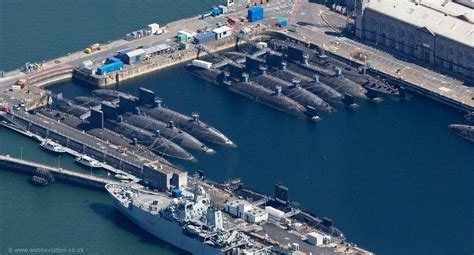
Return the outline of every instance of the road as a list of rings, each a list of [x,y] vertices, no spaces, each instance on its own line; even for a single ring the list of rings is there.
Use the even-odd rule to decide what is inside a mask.
[[[369,64],[375,69],[411,83],[434,93],[464,104],[474,109],[474,89],[464,85],[462,81],[440,74],[426,68],[398,59],[387,53],[364,44],[338,35],[337,27],[345,27],[346,18],[331,11],[325,6],[304,0],[294,0],[290,1],[280,0],[275,0],[265,5],[265,19],[263,23],[271,25],[279,18],[288,18],[291,23],[300,24],[300,32],[292,35],[298,38],[310,41],[337,55],[351,59],[351,55],[355,52],[362,52],[368,56],[368,61],[360,64]],[[88,55],[80,51],[44,63],[44,68],[40,72],[61,66],[68,65],[79,66],[83,61],[90,60],[100,62],[123,48],[135,48],[139,46],[147,47],[163,43],[176,44],[174,38],[179,30],[186,29],[193,31],[199,29],[216,27],[216,23],[225,21],[227,14],[217,17],[210,17],[203,19],[195,17],[170,23],[163,27],[167,33],[142,38],[132,41],[120,39],[102,46],[102,50]],[[17,79],[26,78],[39,72],[27,74],[17,71],[7,73],[6,77],[0,79],[0,92],[8,89]],[[241,6],[235,6],[230,9],[230,14],[239,17],[246,17],[247,8]]]

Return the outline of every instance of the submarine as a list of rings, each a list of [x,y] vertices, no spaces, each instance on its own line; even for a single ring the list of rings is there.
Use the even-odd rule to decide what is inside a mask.
[[[275,91],[249,81],[249,74],[242,72],[241,66],[228,65],[234,67],[239,70],[236,74],[231,71],[231,76],[229,81],[225,81],[225,75],[223,71],[215,69],[206,69],[191,65],[186,65],[187,69],[194,75],[213,84],[216,84],[225,88],[230,91],[251,99],[275,109],[301,118],[308,118],[316,120],[320,117],[313,111],[311,112],[302,105],[291,99],[283,95],[281,86],[275,93]]]
[[[172,141],[178,145],[185,149],[203,152],[210,155],[215,154],[215,151],[188,133],[176,127],[176,124],[172,121],[165,123],[161,121],[139,114],[133,114],[127,113],[123,114],[124,122],[128,123],[139,128],[145,129],[150,132],[160,131],[162,136]],[[87,97],[80,96],[75,98],[75,101],[82,105],[86,105],[89,107],[95,107],[101,104],[103,102],[95,98]],[[136,110],[141,111],[137,107]]]
[[[80,96],[74,98],[74,101],[77,105],[82,106],[87,108],[100,107],[102,100],[97,99],[92,97]]]
[[[93,95],[107,101],[113,101],[119,98],[123,98],[128,97],[132,104],[144,105],[141,109],[145,114],[160,121],[168,123],[171,121],[178,127],[201,141],[213,143],[231,147],[236,147],[235,143],[218,130],[206,123],[199,120],[199,114],[195,113],[190,117],[172,110],[163,106],[161,100],[155,100],[155,96],[153,92],[143,88],[140,88],[140,98],[134,97],[128,94],[116,91],[102,89],[94,90]]]
[[[342,75],[342,69],[336,69],[334,73],[332,73],[319,67],[301,64],[289,65],[289,69],[297,73],[304,75],[308,77],[314,77],[314,75],[318,75],[321,82],[325,83],[338,91],[343,94],[347,94],[359,98],[364,99],[368,99],[367,95],[367,90],[353,81],[346,78]]]
[[[116,133],[121,134],[130,139],[136,138],[142,144],[148,147],[153,151],[160,155],[172,157],[187,160],[194,160],[194,157],[188,152],[176,144],[165,138],[161,137],[158,133],[154,134],[144,130],[125,123],[122,123],[123,117],[119,115],[116,122],[109,119],[104,120],[104,127]],[[72,115],[78,118],[83,118],[84,114],[90,113],[90,109],[80,106],[66,103],[64,104],[59,104],[57,108],[61,112]]]
[[[53,109],[48,108],[44,108],[37,111],[37,112],[49,118],[59,121],[64,124],[76,129],[81,130],[93,136],[102,140],[121,147],[122,149],[127,148],[131,148],[128,150],[134,150],[138,148],[134,147],[130,147],[133,141],[122,135],[103,128],[93,126],[90,122],[78,118],[78,117]],[[158,161],[165,163],[169,165],[173,165],[169,161],[154,152],[146,150],[141,150],[142,155],[144,153],[149,154],[148,157],[151,158],[158,158]]]
[[[269,89],[275,89],[276,86],[280,86],[284,95],[305,106],[314,107],[317,111],[330,113],[336,111],[330,105],[318,96],[301,87],[301,80],[296,78],[290,83],[286,81],[270,75],[266,74],[266,68],[262,67],[261,75],[260,75],[255,78],[256,83],[261,85]]]
[[[123,115],[124,119],[124,122],[145,130],[152,132],[159,130],[162,136],[166,138],[180,146],[186,149],[203,152],[206,154],[213,154],[216,152],[214,150],[208,147],[203,143],[194,137],[180,129],[176,127],[176,125],[172,120],[167,124],[163,122],[141,115],[127,113]]]
[[[323,99],[332,102],[337,103],[341,103],[344,98],[344,96],[336,90],[329,86],[321,82],[318,75],[316,75],[311,79],[307,77],[288,70],[279,70],[273,74],[279,78],[290,82],[294,79],[301,79],[301,87],[317,95]]]
[[[474,126],[469,125],[457,124],[452,124],[448,126],[455,134],[456,134],[471,142],[474,142]]]
[[[122,121],[121,115],[119,115],[117,121],[108,120],[104,120],[104,124],[106,128],[112,131],[123,135],[130,138],[139,143],[142,144],[158,154],[179,159],[188,160],[194,161],[195,159],[191,154],[176,144],[169,140],[162,137],[158,131],[154,134],[145,130],[139,128],[123,122]]]

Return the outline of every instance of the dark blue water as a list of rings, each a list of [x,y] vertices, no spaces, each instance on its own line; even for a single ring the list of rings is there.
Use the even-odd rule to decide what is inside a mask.
[[[474,146],[451,133],[446,125],[461,121],[460,113],[421,97],[413,96],[404,103],[387,97],[382,104],[359,102],[361,107],[354,111],[339,108],[335,114],[322,116],[323,120],[318,123],[299,120],[198,80],[179,66],[122,83],[116,88],[135,94],[141,85],[153,90],[172,108],[185,113],[200,111],[203,120],[221,130],[240,146],[233,149],[214,146],[218,153],[211,157],[198,154],[199,163],[175,162],[190,171],[203,170],[210,178],[221,181],[239,177],[248,185],[260,191],[272,193],[274,182],[283,181],[290,189],[291,199],[299,201],[309,210],[319,215],[330,216],[352,241],[379,254],[470,254],[474,251],[473,186]],[[85,247],[89,253],[127,254],[140,249],[143,253],[166,254],[176,252],[137,228],[111,208],[110,199],[102,193],[56,183],[46,188],[35,188],[28,184],[26,176],[0,171],[0,178],[6,180],[0,187],[0,247],[44,246],[63,247]],[[32,141],[0,128],[0,152],[20,155],[20,147],[24,147],[24,157],[56,165],[57,159],[40,151]],[[62,92],[67,97],[89,94],[92,88],[86,84],[70,81],[50,88],[56,92]],[[65,157],[60,164],[75,169],[72,159]],[[58,36],[50,35],[51,40]]]

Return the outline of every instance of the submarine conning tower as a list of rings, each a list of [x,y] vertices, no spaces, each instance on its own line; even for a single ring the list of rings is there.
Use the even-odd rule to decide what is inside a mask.
[[[257,58],[251,56],[247,56],[246,58],[245,65],[245,71],[251,74],[254,73],[259,73],[260,67],[260,66],[265,64],[264,61]]]
[[[126,95],[120,95],[119,98],[119,112],[121,113],[130,112],[134,112],[136,106],[138,105],[137,102],[136,98]]]
[[[152,106],[154,105],[155,99],[156,96],[154,92],[148,89],[141,87],[139,89],[139,97],[138,101],[139,105],[143,105]]]
[[[104,119],[113,119],[113,120],[117,119],[119,110],[117,106],[109,102],[105,101],[104,100],[101,104],[101,111],[102,109]]]
[[[277,69],[281,68],[282,64],[284,61],[283,54],[275,52],[268,52],[265,57],[266,57],[266,63],[269,69],[273,68]]]

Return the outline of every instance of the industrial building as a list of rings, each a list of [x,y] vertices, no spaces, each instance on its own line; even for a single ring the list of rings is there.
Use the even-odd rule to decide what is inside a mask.
[[[442,70],[463,78],[467,80],[474,80],[474,2],[466,0],[359,0],[356,4],[356,36],[361,39],[393,52],[414,58],[420,61],[434,66]]]
[[[143,178],[148,185],[161,191],[169,191],[172,187],[180,189],[186,187],[187,183],[187,172],[165,166],[160,163],[154,163],[152,164],[144,165],[143,170]]]

